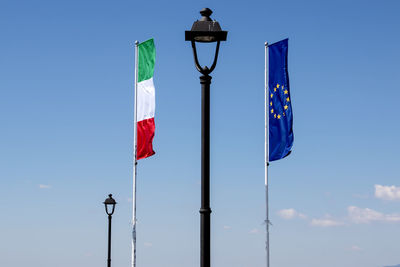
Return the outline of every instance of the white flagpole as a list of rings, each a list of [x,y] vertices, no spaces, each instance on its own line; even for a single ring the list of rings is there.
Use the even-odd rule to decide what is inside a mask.
[[[266,226],[266,266],[269,267],[270,265],[270,257],[269,234],[269,227],[270,223],[269,218],[269,211],[268,188],[268,176],[269,154],[269,84],[269,78],[268,67],[269,63],[268,52],[268,42],[265,42],[265,181],[266,203],[266,218],[265,222]]]
[[[136,187],[137,165],[137,110],[137,92],[138,70],[138,46],[139,42],[135,40],[135,80],[134,103],[134,145],[133,150],[134,148],[133,157],[134,155],[133,162],[133,183],[132,206],[132,248],[131,263],[132,267],[136,267]]]

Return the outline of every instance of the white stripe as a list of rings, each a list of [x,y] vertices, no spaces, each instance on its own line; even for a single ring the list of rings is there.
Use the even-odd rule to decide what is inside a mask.
[[[138,83],[137,97],[137,120],[138,122],[146,119],[154,118],[155,110],[155,88],[153,82],[153,78],[144,81],[142,81]]]

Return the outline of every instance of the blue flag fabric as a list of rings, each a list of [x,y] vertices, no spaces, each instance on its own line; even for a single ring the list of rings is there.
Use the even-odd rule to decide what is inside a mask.
[[[293,132],[293,119],[290,92],[288,70],[288,39],[286,39],[273,44],[268,47],[269,55],[269,94],[267,97],[268,101],[269,119],[269,161],[273,161],[281,159],[290,154],[294,139]]]

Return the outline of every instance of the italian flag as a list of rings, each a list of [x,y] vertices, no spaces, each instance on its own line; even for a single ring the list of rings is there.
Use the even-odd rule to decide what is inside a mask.
[[[138,45],[138,58],[137,81],[136,118],[137,126],[137,147],[136,158],[137,160],[151,156],[155,153],[152,144],[155,132],[155,124],[154,120],[155,108],[155,89],[153,81],[153,77],[155,62],[155,51],[154,40],[150,39]]]

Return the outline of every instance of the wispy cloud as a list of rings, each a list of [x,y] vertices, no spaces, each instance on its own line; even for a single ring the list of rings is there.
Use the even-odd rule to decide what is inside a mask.
[[[375,185],[375,197],[380,199],[387,200],[392,200],[390,201],[396,200],[400,200],[400,187],[397,187],[393,185],[392,186],[388,186],[378,185],[379,184]]]
[[[386,214],[367,208],[361,208],[354,206],[349,206],[348,209],[348,215],[351,222],[358,224],[365,224],[373,222],[400,222],[400,214],[392,213],[394,214]]]
[[[350,247],[350,250],[353,251],[362,251],[362,248],[358,247],[360,246],[354,245]]]
[[[146,247],[151,247],[154,245],[150,242],[145,242],[144,245]]]
[[[341,226],[345,225],[345,223],[341,221],[334,219],[328,216],[324,217],[326,218],[316,219],[312,219],[310,224],[313,226],[318,227],[334,227]]]
[[[300,213],[294,209],[292,208],[288,208],[290,209],[283,209],[278,211],[278,215],[282,218],[288,220],[298,218],[305,219],[308,217],[304,214]]]
[[[223,229],[227,230],[231,229],[231,226],[225,225],[224,224]]]
[[[367,224],[375,222],[392,223],[400,223],[400,213],[395,213],[387,214],[380,212],[367,208],[361,208],[354,206],[349,206],[347,209],[347,213],[348,213],[346,217],[342,219],[336,219],[328,215],[323,218],[315,218],[311,220],[310,225],[318,227],[329,227],[342,226],[354,224]]]
[[[307,219],[307,216],[306,215],[302,213],[298,213],[298,217],[301,219]]]
[[[297,213],[294,209],[290,208],[291,209],[283,209],[279,211],[278,210],[278,215],[282,218],[287,219],[291,219],[296,218],[294,217],[298,214]]]
[[[39,184],[39,188],[42,189],[50,189],[52,186],[51,185]]]
[[[255,228],[251,230],[250,229],[249,234],[256,234],[260,233],[260,230],[256,228]]]

